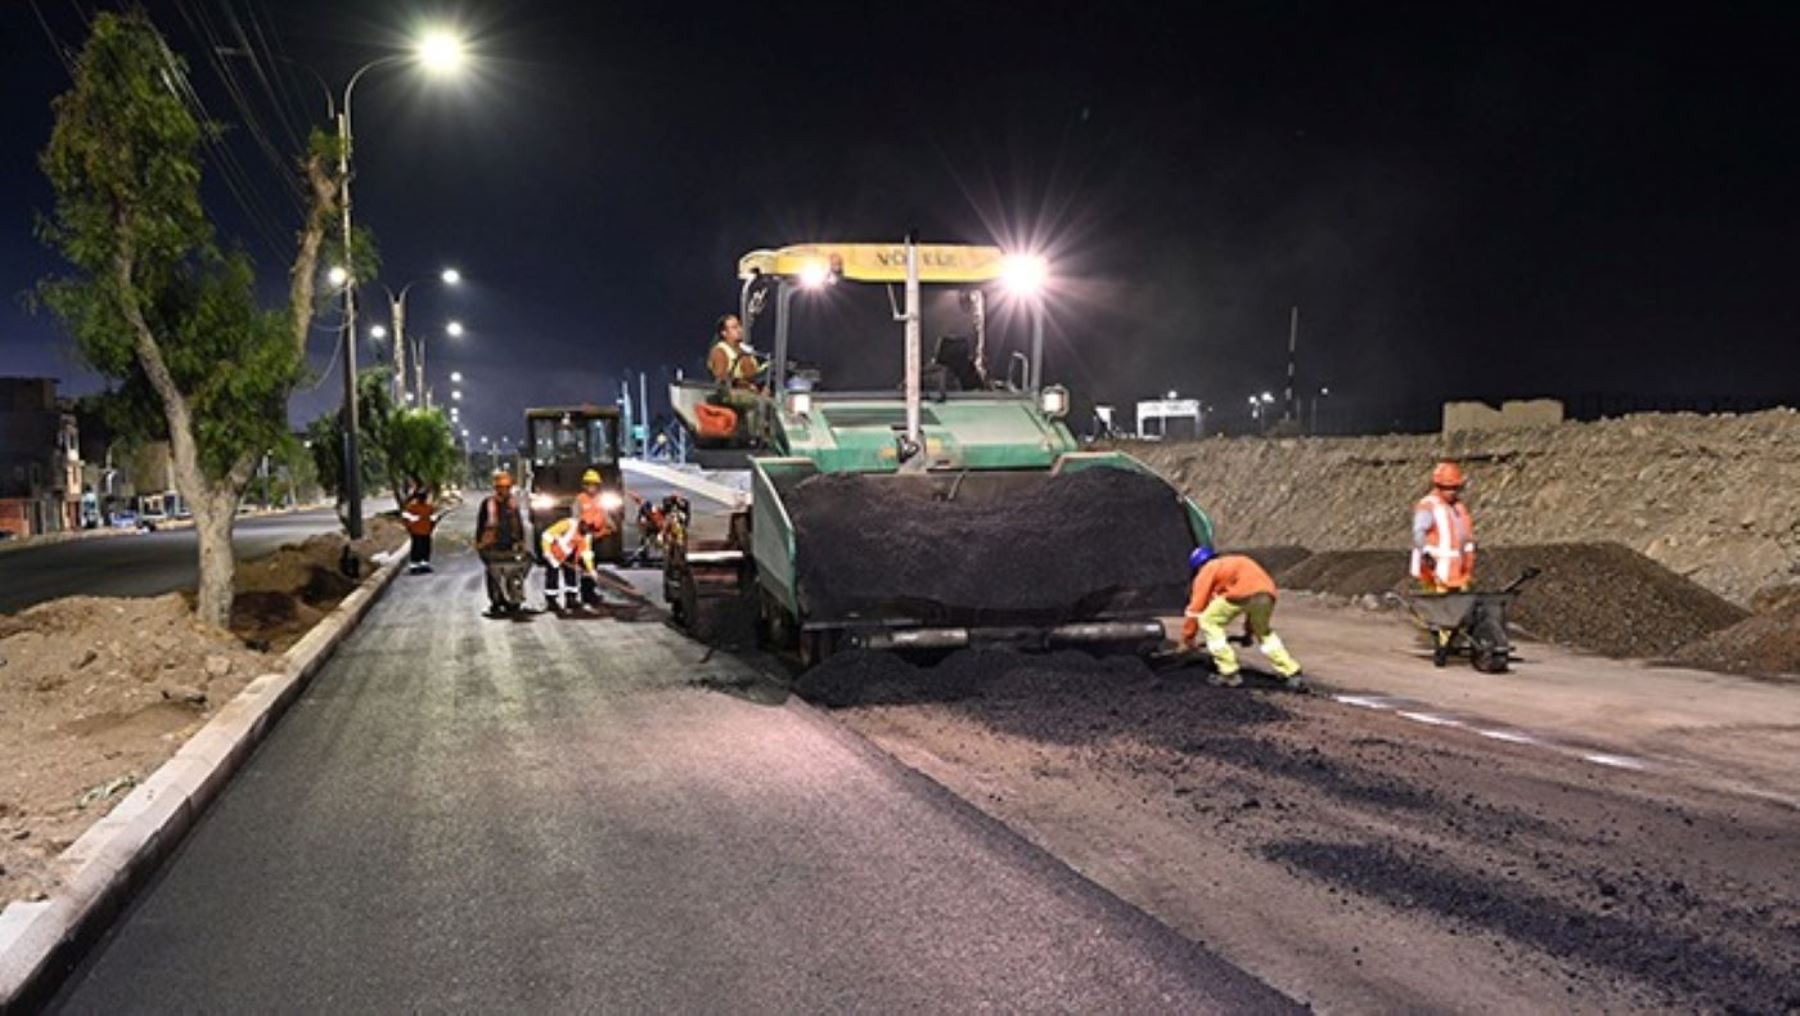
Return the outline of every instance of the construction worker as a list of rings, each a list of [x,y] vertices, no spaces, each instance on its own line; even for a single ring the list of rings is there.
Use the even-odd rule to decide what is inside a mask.
[[[1412,547],[1409,572],[1428,594],[1467,591],[1473,581],[1476,547],[1471,513],[1460,496],[1466,481],[1462,471],[1455,462],[1443,461],[1437,464],[1431,475],[1432,491],[1416,503],[1412,523]]]
[[[611,517],[611,513],[604,504],[601,475],[596,469],[587,469],[581,479],[583,489],[576,495],[573,516],[585,526],[590,538],[590,546],[611,534],[615,529]],[[580,579],[580,595],[582,602],[591,606],[599,604],[601,600],[594,574],[583,572]]]
[[[1225,629],[1238,616],[1244,616],[1247,635],[1258,640],[1260,650],[1293,691],[1304,687],[1301,664],[1289,653],[1271,625],[1278,592],[1274,582],[1265,570],[1252,559],[1238,554],[1216,555],[1210,546],[1196,547],[1188,561],[1195,573],[1181,639],[1185,648],[1195,648],[1196,638],[1201,636],[1217,670],[1211,683],[1234,688],[1242,683],[1239,664]]]
[[[483,500],[478,510],[475,545],[486,567],[486,586],[490,605],[488,616],[497,617],[516,613],[522,609],[524,601],[524,582],[531,565],[529,523],[523,502],[513,495],[513,478],[506,471],[497,471],[493,477],[493,494]]]
[[[401,514],[403,522],[410,536],[409,573],[432,572],[430,561],[433,532],[440,517],[434,513],[434,507],[429,492],[422,483],[415,479]]]
[[[585,521],[572,517],[559,520],[546,528],[541,538],[541,546],[546,565],[545,593],[547,608],[553,612],[560,609],[572,611],[582,607],[580,579],[596,575],[589,529]]]
[[[743,326],[737,315],[728,313],[717,318],[714,339],[707,356],[707,368],[719,388],[712,401],[731,408],[739,414],[741,431],[753,437],[761,432],[760,415],[763,400],[757,382],[761,367],[754,355],[743,346]]]

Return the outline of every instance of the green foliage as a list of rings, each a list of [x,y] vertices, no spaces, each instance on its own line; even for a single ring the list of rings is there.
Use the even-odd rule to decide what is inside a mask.
[[[448,419],[441,410],[396,408],[391,392],[391,370],[376,368],[358,372],[359,450],[363,491],[371,491],[386,482],[397,499],[403,497],[414,480],[434,490],[440,490],[455,477],[460,457],[455,448]],[[343,476],[343,433],[341,413],[333,411],[313,420],[306,430],[320,486],[335,497],[341,495]]]
[[[286,401],[303,368],[282,313],[263,310],[256,301],[254,269],[246,255],[220,253],[200,200],[199,145],[208,126],[193,118],[172,82],[186,70],[141,13],[102,13],[78,61],[72,89],[54,101],[55,126],[40,163],[56,194],[55,216],[41,228],[44,239],[65,256],[77,271],[40,284],[39,296],[69,330],[84,361],[118,383],[113,393],[126,407],[118,414],[134,437],[167,436],[166,400],[152,385],[145,344],[151,345],[190,414],[200,467],[209,481],[222,482],[240,462],[277,444],[286,433]]]
[[[417,481],[433,491],[440,490],[452,480],[461,457],[454,446],[449,421],[444,413],[437,409],[402,409],[389,420],[384,442],[388,470],[396,496],[403,496],[406,488]]]
[[[365,492],[372,490],[387,479],[385,436],[393,408],[389,370],[377,368],[358,372],[359,450],[361,485]],[[334,410],[315,419],[307,426],[306,433],[319,484],[327,493],[341,498],[344,485],[343,454],[344,431],[342,413]]]
[[[371,284],[379,279],[381,268],[381,254],[373,232],[365,226],[352,226],[352,247],[354,274],[359,286]],[[327,233],[321,252],[321,263],[326,270],[343,264],[343,246],[341,229]],[[331,296],[336,297],[336,290],[331,290]]]

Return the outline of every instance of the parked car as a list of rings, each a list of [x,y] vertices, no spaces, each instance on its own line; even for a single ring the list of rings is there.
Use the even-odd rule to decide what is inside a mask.
[[[142,524],[137,513],[128,509],[114,511],[111,516],[110,524],[113,528],[122,529],[132,529],[141,528]]]

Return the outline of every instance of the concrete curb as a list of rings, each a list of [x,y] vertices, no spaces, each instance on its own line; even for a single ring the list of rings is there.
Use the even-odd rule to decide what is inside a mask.
[[[43,1004],[131,898],[132,892],[156,870],[219,791],[248,759],[258,743],[405,566],[404,544],[381,569],[283,655],[283,670],[257,676],[147,779],[62,853],[54,863],[62,883],[56,894],[40,902],[14,902],[0,913],[0,1014],[29,1011]]]

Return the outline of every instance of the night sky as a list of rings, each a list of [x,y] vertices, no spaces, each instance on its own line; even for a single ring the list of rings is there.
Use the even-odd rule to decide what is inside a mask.
[[[245,29],[278,98],[270,102],[249,60],[224,58],[274,147],[304,115],[323,120],[321,86],[271,53],[315,68],[338,88],[357,64],[391,51],[427,19],[456,22],[475,40],[474,73],[459,83],[431,82],[407,67],[373,72],[356,93],[357,218],[377,232],[393,284],[455,264],[469,281],[459,292],[415,286],[411,321],[435,332],[452,316],[469,326],[461,341],[433,336],[429,360],[441,392],[448,369],[466,372],[471,430],[516,436],[525,404],[613,399],[621,370],[699,370],[713,317],[736,306],[735,257],[751,248],[823,239],[896,240],[910,227],[927,238],[1047,250],[1057,273],[1047,374],[1089,399],[1124,403],[1174,388],[1225,407],[1282,384],[1289,305],[1300,305],[1302,386],[1328,385],[1348,405],[1409,405],[1448,397],[1613,394],[1767,399],[1800,397],[1800,302],[1794,294],[1800,221],[1800,13],[1781,3],[1693,6],[1685,17],[1634,6],[1243,4],[469,4],[191,0],[149,3],[216,118],[230,125],[241,200],[212,157],[207,200],[226,233],[258,259],[274,301],[299,217],[207,49]],[[52,373],[77,392],[94,388],[51,319],[27,313],[16,296],[60,264],[31,234],[51,195],[35,164],[67,75],[46,32],[77,48],[92,0],[0,3],[0,289],[0,373]],[[898,326],[857,332],[841,305],[810,314],[816,357],[860,380],[898,375]],[[337,404],[335,376],[295,402],[297,420]],[[879,289],[830,295],[884,313]],[[332,335],[319,331],[313,363],[328,365]]]

